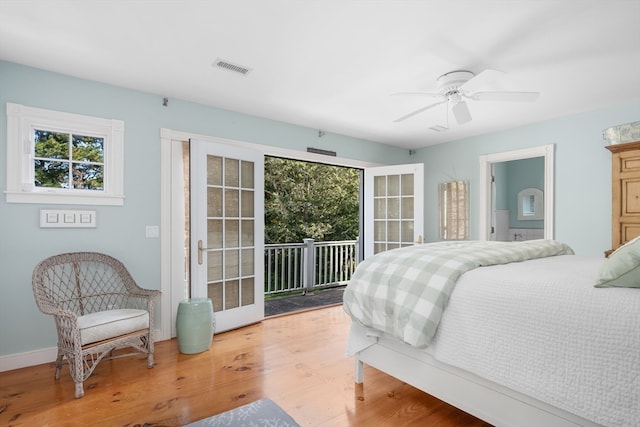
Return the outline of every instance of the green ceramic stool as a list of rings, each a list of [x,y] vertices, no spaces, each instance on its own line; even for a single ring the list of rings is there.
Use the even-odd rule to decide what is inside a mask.
[[[188,354],[200,353],[209,349],[212,343],[214,331],[214,319],[212,301],[208,298],[192,298],[180,301],[177,314],[176,326],[179,349],[181,353]]]

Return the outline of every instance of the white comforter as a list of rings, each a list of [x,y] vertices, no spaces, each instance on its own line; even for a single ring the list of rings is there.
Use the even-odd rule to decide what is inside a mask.
[[[483,266],[509,263],[564,254],[573,254],[573,250],[567,245],[558,241],[540,239],[519,242],[477,241],[446,241],[413,246],[382,252],[363,261],[354,272],[344,293],[344,308],[351,318],[364,326],[373,328],[392,335],[413,346],[426,347],[434,335],[451,294],[459,277],[469,270]]]
[[[439,361],[458,367],[606,426],[640,426],[640,289],[594,288],[595,278],[603,259],[566,255],[503,265],[477,268],[462,275],[457,283],[428,351]]]

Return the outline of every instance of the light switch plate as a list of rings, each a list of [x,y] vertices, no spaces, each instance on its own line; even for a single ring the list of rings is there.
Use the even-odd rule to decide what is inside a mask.
[[[146,237],[149,238],[158,238],[160,233],[159,228],[159,226],[146,226]]]
[[[40,209],[40,228],[96,228],[96,211],[92,210],[58,210]]]

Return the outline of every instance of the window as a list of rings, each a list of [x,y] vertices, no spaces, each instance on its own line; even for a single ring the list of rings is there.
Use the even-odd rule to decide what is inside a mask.
[[[100,205],[123,205],[123,144],[124,122],[28,107],[17,104],[7,103],[7,202]]]
[[[439,238],[442,240],[463,240],[468,238],[468,183],[463,181],[453,181],[439,184],[439,217]]]

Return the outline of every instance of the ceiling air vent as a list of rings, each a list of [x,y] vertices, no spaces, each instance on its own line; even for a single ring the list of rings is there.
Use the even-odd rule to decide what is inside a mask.
[[[213,65],[218,68],[224,69],[225,70],[243,75],[247,75],[251,71],[249,68],[220,59],[216,59]]]

